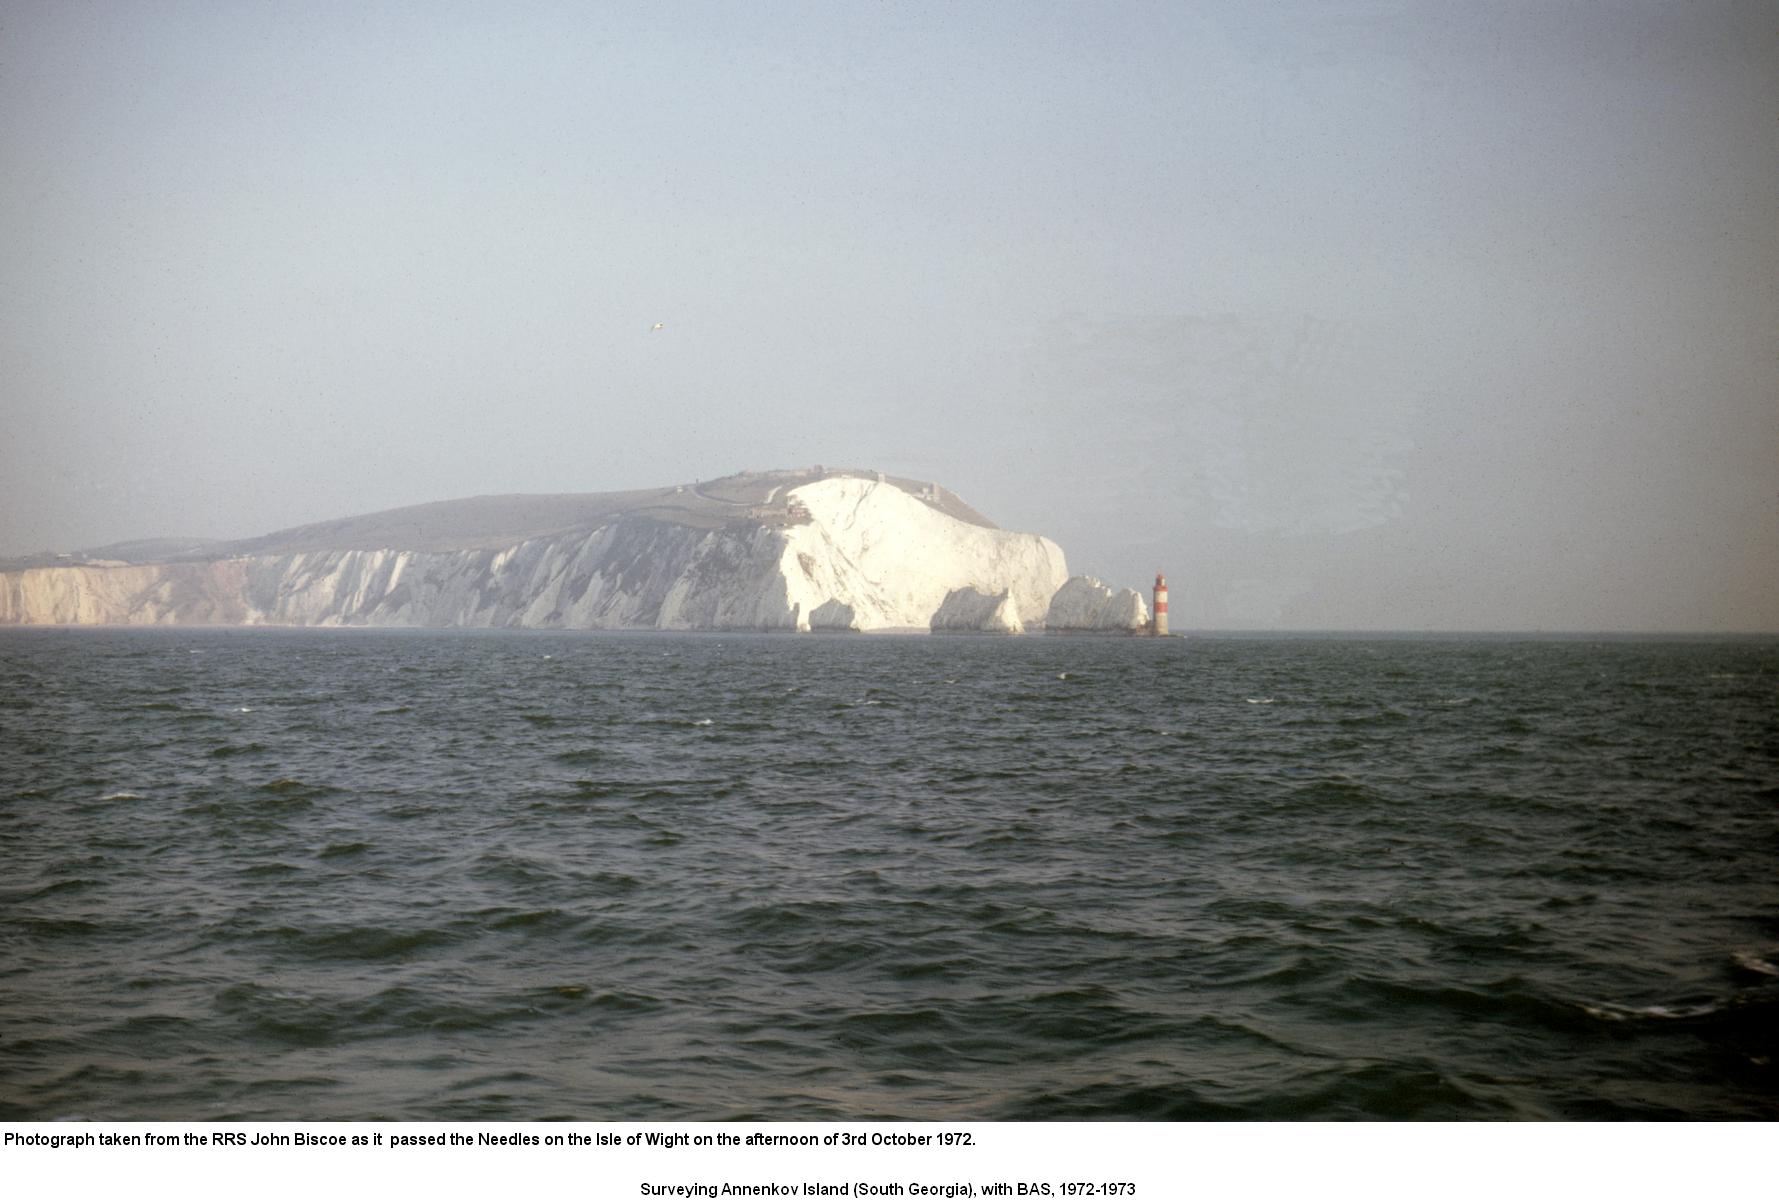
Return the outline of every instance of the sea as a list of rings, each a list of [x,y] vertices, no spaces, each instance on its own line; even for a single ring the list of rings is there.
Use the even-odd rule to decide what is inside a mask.
[[[0,630],[0,1120],[1420,1120],[1772,1119],[1779,1116],[1779,640],[1586,637],[895,637],[333,630]]]

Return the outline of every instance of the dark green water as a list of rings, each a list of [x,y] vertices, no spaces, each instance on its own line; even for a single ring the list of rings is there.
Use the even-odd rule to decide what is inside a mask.
[[[1775,1118],[1779,1096],[1779,642],[1730,641],[900,639],[345,632],[0,631],[0,1118],[1161,1119]]]

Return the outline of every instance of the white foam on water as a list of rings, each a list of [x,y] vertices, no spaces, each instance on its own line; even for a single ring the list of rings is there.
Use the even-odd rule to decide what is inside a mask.
[[[1275,703],[1275,698],[1268,697],[1260,698],[1250,697],[1246,698],[1246,703],[1256,705],[1269,705]]]
[[[1599,1019],[1616,1022],[1644,1018],[1667,1019],[1682,1019],[1706,1016],[1719,1012],[1723,1006],[1719,1004],[1705,1004],[1685,1006],[1652,1005],[1644,1006],[1622,1006],[1605,1003],[1591,1005],[1583,1003],[1579,1007],[1589,1015]]]
[[[141,799],[141,794],[130,791],[117,791],[101,796],[101,800],[109,801]]]
[[[1732,954],[1731,958],[1734,965],[1739,968],[1756,974],[1774,977],[1779,977],[1779,964],[1761,954],[1751,951],[1737,951]]]

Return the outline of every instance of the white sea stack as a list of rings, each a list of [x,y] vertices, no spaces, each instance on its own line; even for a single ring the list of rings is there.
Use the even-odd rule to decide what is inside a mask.
[[[811,631],[832,632],[858,632],[857,616],[852,607],[836,599],[830,599],[814,609],[809,616],[809,627]]]
[[[1017,605],[1008,590],[994,595],[985,594],[973,588],[961,588],[949,593],[931,620],[931,630],[936,633],[956,633],[961,632],[1007,634],[1020,634],[1024,632]]]
[[[1067,580],[1050,601],[1045,620],[1045,631],[1067,633],[1128,633],[1145,629],[1150,621],[1148,607],[1141,595],[1133,589],[1115,590],[1094,577],[1077,575]]]

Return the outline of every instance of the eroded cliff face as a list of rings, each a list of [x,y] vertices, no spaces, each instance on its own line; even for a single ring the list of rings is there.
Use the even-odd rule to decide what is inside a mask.
[[[246,624],[254,620],[245,598],[246,561],[232,560],[219,562],[140,565],[51,567],[0,573],[0,624]]]
[[[960,588],[1011,595],[1020,612],[1042,613],[1067,574],[1061,550],[1047,539],[967,524],[926,505],[897,486],[855,478],[834,478],[796,488],[789,494],[810,513],[805,524],[775,525],[745,521],[712,530],[641,516],[627,516],[589,530],[530,539],[504,549],[451,551],[346,550],[238,557],[216,561],[108,567],[81,565],[0,573],[0,622],[15,624],[247,624],[651,629],[858,630],[926,629],[950,592]]]

